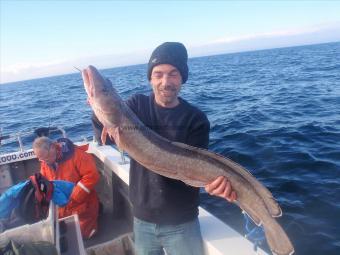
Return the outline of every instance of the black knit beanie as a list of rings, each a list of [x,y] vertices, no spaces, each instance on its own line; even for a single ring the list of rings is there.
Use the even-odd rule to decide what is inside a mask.
[[[188,78],[188,69],[187,62],[188,58],[187,51],[185,47],[182,43],[176,42],[165,42],[157,47],[153,52],[150,58],[148,65],[148,70],[147,74],[149,81],[151,78],[152,69],[156,66],[162,64],[169,64],[177,68],[181,75],[182,79],[182,83],[186,82]]]

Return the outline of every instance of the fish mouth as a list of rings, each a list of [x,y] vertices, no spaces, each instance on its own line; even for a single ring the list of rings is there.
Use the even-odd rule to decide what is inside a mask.
[[[96,68],[90,65],[82,71],[82,77],[84,82],[84,86],[88,96],[88,101],[91,102],[91,99],[94,98],[95,94],[95,90],[99,90],[98,85],[105,84],[105,81],[100,74]],[[93,85],[97,83],[97,87]]]
[[[83,69],[82,72],[81,72],[84,85],[85,90],[88,96],[88,101],[90,101],[89,99],[93,97],[93,92],[91,88],[92,87],[91,84],[89,75],[87,67],[86,69]]]

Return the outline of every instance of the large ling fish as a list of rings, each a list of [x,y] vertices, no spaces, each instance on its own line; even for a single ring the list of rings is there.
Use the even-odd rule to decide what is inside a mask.
[[[172,142],[160,136],[145,126],[125,104],[113,87],[111,82],[100,75],[95,67],[90,66],[82,71],[82,75],[86,92],[88,96],[88,101],[99,120],[103,124],[104,128],[115,141],[118,147],[126,152],[134,159],[142,165],[154,172],[167,177],[180,180],[191,186],[202,187],[210,183],[219,176],[223,176],[227,177],[237,195],[237,199],[236,204],[249,215],[256,224],[263,226],[268,244],[273,254],[284,255],[294,254],[294,249],[289,239],[274,217],[282,216],[282,211],[270,192],[245,169],[236,163],[222,156],[206,150],[197,148],[176,142]]]

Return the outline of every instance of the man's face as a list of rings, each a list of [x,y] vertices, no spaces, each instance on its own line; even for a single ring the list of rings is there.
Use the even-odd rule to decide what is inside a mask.
[[[34,152],[37,157],[39,161],[43,161],[47,163],[48,164],[52,164],[56,162],[56,149],[54,144],[51,144],[48,150],[42,149],[35,149]]]
[[[151,74],[151,78],[150,82],[152,86],[155,96],[155,100],[158,105],[169,108],[173,108],[179,104],[178,95],[181,88],[182,78],[180,73],[177,68],[171,65],[167,64],[162,64],[154,67]]]

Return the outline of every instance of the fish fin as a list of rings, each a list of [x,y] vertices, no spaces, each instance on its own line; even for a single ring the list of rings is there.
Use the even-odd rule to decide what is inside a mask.
[[[117,128],[113,128],[113,129],[111,128],[109,129],[105,127],[104,126],[101,134],[101,138],[102,144],[106,144],[107,139],[108,135],[110,139],[115,142],[115,143],[120,150],[119,144],[120,143],[116,141],[118,140],[119,142],[119,136],[117,136],[115,132],[118,132]]]
[[[120,143],[119,134],[119,128],[117,127],[113,127],[109,128],[103,127],[103,128],[101,136],[102,143],[105,145],[107,138],[108,135],[112,141],[114,141],[119,150],[119,151],[123,151],[122,147]]]
[[[106,127],[103,127],[103,129],[101,135],[101,140],[103,145],[107,144],[106,143],[106,140],[108,132]]]
[[[120,151],[123,151],[123,147],[120,141],[120,136],[119,131],[120,133],[119,127],[113,127],[109,129],[108,130],[108,134],[112,141],[113,139],[116,145]]]
[[[263,185],[246,169],[240,165],[233,161],[216,153],[203,149],[195,147],[185,144],[177,142],[170,142],[174,145],[182,148],[188,150],[193,151],[199,154],[208,156],[211,158],[220,162],[230,169],[238,173],[247,180],[247,181],[255,190],[263,200],[267,209],[270,213],[272,217],[279,217],[282,215],[282,211],[280,207],[269,190]]]
[[[294,248],[291,242],[285,232],[282,228],[274,218],[270,218],[269,223],[268,220],[263,224],[264,230],[266,237],[267,242],[273,254],[282,255],[290,255],[294,253]]]

